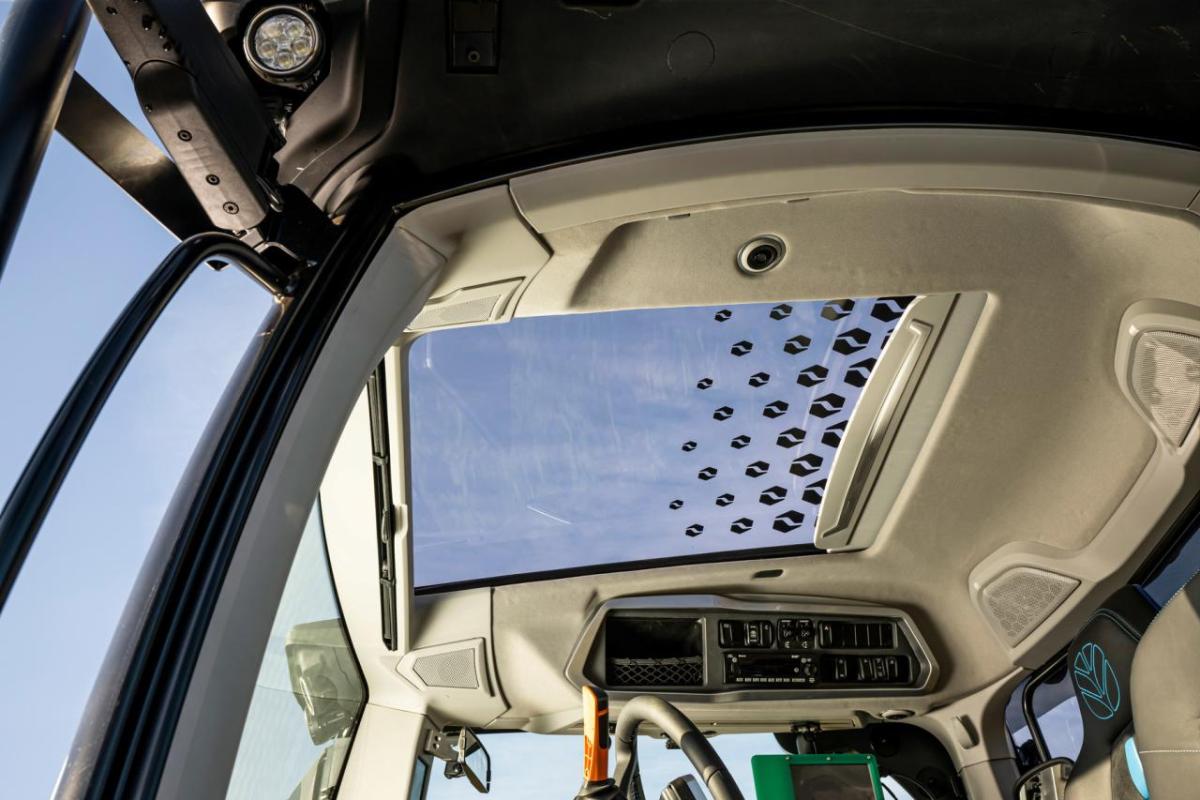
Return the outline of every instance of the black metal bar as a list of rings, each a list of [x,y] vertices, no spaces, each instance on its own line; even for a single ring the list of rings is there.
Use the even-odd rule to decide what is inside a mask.
[[[0,276],[3,269],[51,134],[63,103],[82,41],[87,13],[82,0],[15,0],[0,34]]]
[[[226,234],[211,233],[194,237],[179,244],[135,295],[109,331],[75,382],[50,424],[17,482],[0,515],[0,611],[2,609],[27,553],[32,545],[66,475],[104,404],[138,347],[179,288],[198,265],[215,256],[254,266],[262,259],[235,238]]]
[[[381,362],[368,379],[367,389],[372,443],[373,474],[377,527],[376,545],[378,550],[382,637],[388,650],[394,651],[398,648],[395,540],[395,516],[390,469],[390,450],[385,365]]]
[[[128,194],[131,198],[181,240],[212,229],[211,223],[175,164],[162,150],[127,119],[77,72],[71,80],[56,127],[59,133]]]

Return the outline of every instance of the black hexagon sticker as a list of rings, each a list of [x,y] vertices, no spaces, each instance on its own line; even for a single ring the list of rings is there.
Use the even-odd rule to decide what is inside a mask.
[[[674,499],[669,505],[670,510],[677,510],[683,507],[684,503],[681,499]]]
[[[820,364],[815,364],[802,370],[797,377],[797,383],[806,387],[812,387],[824,381],[828,375],[828,369]]]
[[[761,493],[759,499],[760,503],[767,505],[774,505],[782,501],[787,496],[787,490],[781,486],[772,486]]]
[[[819,505],[823,497],[823,493],[826,486],[826,480],[822,479],[809,484],[801,496],[804,502],[814,505]]]
[[[871,309],[871,316],[874,318],[884,322],[891,322],[900,318],[908,302],[908,298],[886,297],[878,300]]]
[[[751,376],[748,381],[749,386],[757,388],[766,385],[770,379],[770,375],[765,372],[758,372]]]
[[[752,351],[754,346],[752,342],[745,340],[741,340],[733,345],[730,351],[732,355],[739,357],[743,356]]]
[[[853,386],[859,387],[863,387],[867,381],[873,368],[875,367],[876,362],[876,358],[868,358],[857,362],[850,366],[847,370],[844,377],[845,382]]]
[[[751,443],[751,437],[744,435],[740,435],[733,438],[730,443],[730,446],[735,449],[742,449]]]
[[[681,447],[682,451],[687,452],[691,452],[697,447],[697,443],[694,441],[687,441]]]
[[[840,422],[830,426],[826,430],[822,435],[821,442],[825,445],[832,448],[836,448],[840,445],[846,425],[846,420]]]
[[[793,308],[791,305],[785,303],[775,306],[770,313],[770,317],[775,320],[781,320],[786,318],[791,315]]]
[[[698,479],[705,481],[710,480],[718,474],[718,470],[713,467],[706,467],[699,471],[697,475]]]
[[[751,519],[743,517],[736,520],[731,524],[731,531],[736,534],[741,534],[750,530],[753,526],[753,522]]]
[[[799,512],[790,510],[782,513],[775,518],[773,525],[774,530],[785,533],[793,531],[800,527],[804,521],[804,514]]]
[[[786,353],[794,355],[805,352],[811,345],[811,339],[807,336],[801,334],[789,338],[784,344],[783,348]]]
[[[845,398],[835,393],[828,393],[816,399],[813,403],[810,409],[810,413],[814,416],[821,418],[825,418],[839,412],[845,405]]]
[[[713,419],[720,421],[726,420],[733,416],[734,412],[734,409],[728,406],[722,406],[715,410],[713,414]]]
[[[718,310],[714,316],[715,321],[720,322],[724,322],[731,318],[732,314],[731,310],[727,309]]]
[[[786,401],[778,400],[767,404],[763,410],[763,416],[773,419],[780,417],[788,411],[789,405]]]
[[[855,301],[848,299],[828,301],[823,307],[821,313],[822,318],[832,321],[840,320],[849,315],[855,306]]]
[[[792,427],[782,432],[778,437],[776,441],[778,446],[788,448],[797,446],[805,440],[806,434],[804,430],[798,427]]]
[[[709,388],[713,385],[713,380],[707,377],[700,380],[696,385],[697,388],[701,390],[705,390]]]
[[[822,457],[814,453],[806,453],[792,461],[789,472],[800,477],[806,477],[818,471],[822,465],[823,461]]]
[[[735,496],[729,493],[723,493],[716,498],[715,502],[718,507],[726,507],[734,502]]]
[[[694,537],[699,535],[704,531],[704,525],[697,523],[689,526],[685,529],[685,534],[689,537]]]
[[[870,339],[870,334],[866,331],[860,328],[855,328],[838,335],[835,339],[832,348],[835,352],[844,355],[850,355],[860,351],[865,348]]]
[[[768,472],[769,468],[768,462],[759,460],[748,465],[745,470],[745,474],[750,477],[760,477]]]

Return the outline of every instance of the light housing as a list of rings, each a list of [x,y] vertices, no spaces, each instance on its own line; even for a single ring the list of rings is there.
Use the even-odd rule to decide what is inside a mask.
[[[312,74],[320,62],[325,38],[320,26],[311,14],[303,8],[292,5],[274,5],[263,9],[254,15],[244,32],[243,41],[246,58],[251,67],[263,79],[278,83],[291,83],[304,80]]]

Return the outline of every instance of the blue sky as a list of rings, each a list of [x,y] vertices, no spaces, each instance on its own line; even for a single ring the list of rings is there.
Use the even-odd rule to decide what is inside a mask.
[[[6,796],[30,799],[49,795],[136,572],[179,475],[226,380],[269,308],[269,297],[235,269],[216,273],[202,268],[185,287],[130,366],[68,478],[0,618],[0,684],[5,686],[0,713],[22,731],[0,749]],[[174,239],[59,136],[54,136],[0,283],[0,373],[6,377],[0,399],[0,493],[6,496],[71,383],[128,299],[175,244]],[[103,34],[93,25],[88,32],[77,69],[129,118],[152,135],[138,110],[129,77]],[[0,0],[0,21],[8,14],[10,3]]]

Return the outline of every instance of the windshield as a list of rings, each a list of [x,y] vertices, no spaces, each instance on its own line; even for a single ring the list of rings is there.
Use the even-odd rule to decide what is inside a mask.
[[[832,460],[855,404],[890,334],[912,297],[896,297],[626,311],[517,319],[509,323],[428,333],[411,344],[407,366],[412,515],[416,584],[422,586],[558,570],[597,571],[648,561],[742,553],[793,552],[812,543],[815,520]]]

